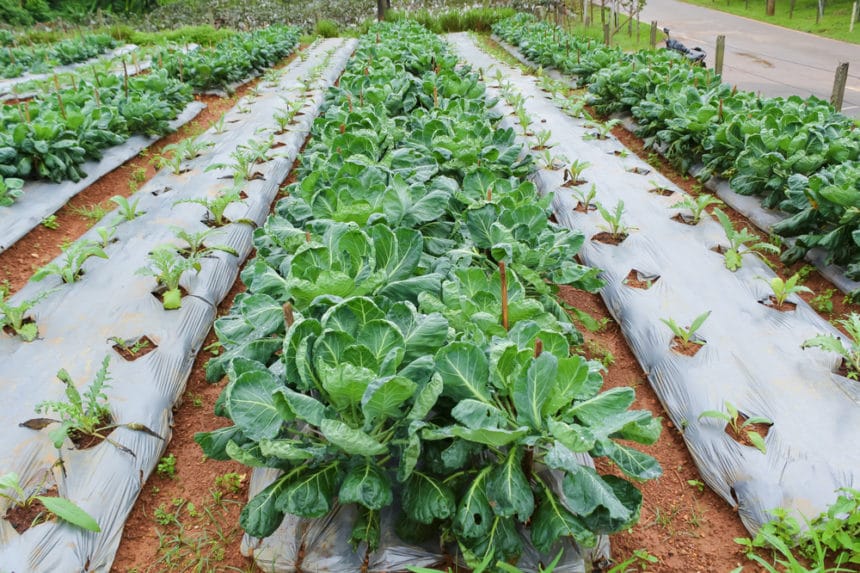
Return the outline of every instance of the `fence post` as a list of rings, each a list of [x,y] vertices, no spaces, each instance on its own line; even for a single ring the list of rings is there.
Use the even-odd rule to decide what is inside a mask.
[[[858,2],[855,1],[853,4],[851,14],[849,32],[853,32],[855,21],[856,23],[857,16]]]
[[[833,89],[830,101],[837,111],[841,111],[847,79],[849,64],[848,62],[841,62],[837,67],[833,85]]]
[[[716,49],[714,71],[717,75],[722,75],[723,71],[724,58],[725,44],[725,35],[718,35],[716,41]]]
[[[604,43],[606,46],[610,46],[610,24],[608,23],[604,23],[603,27],[604,39]]]
[[[657,34],[657,21],[651,21],[650,36],[650,46],[652,50],[656,48]]]

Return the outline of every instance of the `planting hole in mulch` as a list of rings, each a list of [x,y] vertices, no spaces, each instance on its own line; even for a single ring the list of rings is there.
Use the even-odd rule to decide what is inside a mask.
[[[2,328],[3,332],[11,336],[16,336],[15,330],[11,326],[7,325]],[[35,320],[29,317],[25,317],[22,321],[22,325],[35,324]]]
[[[169,186],[163,186],[165,187],[160,187],[152,191],[151,194],[156,197],[161,195],[172,191],[173,189]]]
[[[127,361],[132,362],[146,355],[155,350],[158,346],[152,339],[145,335],[125,340],[120,339],[117,337],[111,338],[115,343],[112,347],[121,357]]]
[[[783,301],[781,305],[777,303],[776,299],[773,295],[769,295],[766,299],[757,301],[761,304],[768,307],[781,312],[790,312],[796,310],[797,304],[793,302],[789,301]]]
[[[694,226],[697,224],[693,216],[686,214],[682,213],[678,213],[670,218],[676,222],[690,226]]]
[[[705,341],[695,336],[689,341],[685,342],[680,337],[674,336],[670,344],[670,349],[676,353],[689,357],[693,357],[703,348]]]
[[[651,171],[652,170],[636,166],[638,167],[627,168],[626,171],[630,173],[633,173],[639,175],[647,175],[651,173]]]
[[[659,279],[661,275],[642,272],[636,269],[632,269],[628,274],[624,280],[624,284],[632,288],[647,290],[654,286],[654,285]]]
[[[279,142],[275,142],[270,148],[271,149],[275,149],[283,147],[287,146],[286,145],[284,142],[278,141]]]
[[[112,428],[104,434],[98,436],[84,433],[73,430],[68,434],[70,440],[74,445],[76,450],[84,450],[92,448],[96,446],[106,439],[113,432],[114,428]],[[102,428],[109,426],[113,423],[113,417],[109,414],[99,420],[97,427]]]
[[[606,244],[613,245],[618,245],[622,243],[629,235],[626,233],[618,233],[614,234],[609,232],[600,232],[591,237],[591,240]]]
[[[714,252],[720,255],[725,255],[728,249],[723,245],[717,245],[711,248],[710,247],[710,251]]]
[[[33,499],[29,505],[16,505],[8,508],[4,518],[15,530],[18,534],[22,534],[30,528],[46,522],[54,518],[45,508],[41,501],[37,499]],[[54,486],[40,495],[50,497],[58,497],[58,491],[56,486]]]
[[[566,179],[562,185],[562,187],[570,188],[571,187],[583,185],[589,182],[584,179]]]
[[[578,201],[576,206],[574,207],[574,211],[582,213],[586,213],[598,210],[595,204],[589,203],[585,205],[580,201]]]
[[[647,191],[650,193],[657,194],[662,196],[667,197],[674,195],[674,191],[670,189],[662,187],[655,187]]]
[[[735,432],[731,424],[726,424],[724,432],[735,441],[743,445],[751,447],[756,447],[750,439],[748,433],[751,432],[759,434],[762,439],[766,438],[770,429],[774,425],[771,423],[766,423],[762,422],[749,424],[745,426],[742,425],[750,418],[742,412],[738,412],[737,426],[741,428],[740,432]]]

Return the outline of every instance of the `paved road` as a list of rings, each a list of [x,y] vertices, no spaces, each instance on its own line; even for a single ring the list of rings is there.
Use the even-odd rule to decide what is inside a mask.
[[[849,76],[844,99],[843,112],[854,117],[860,117],[860,46],[824,38],[697,6],[674,0],[648,0],[640,18],[645,22],[657,21],[659,27],[669,27],[673,37],[690,46],[701,46],[708,54],[708,65],[712,67],[717,34],[724,34],[726,38],[724,80],[741,88],[771,96],[784,96],[797,94],[805,97],[812,94],[825,99],[830,99],[835,71],[839,62],[849,61]],[[860,30],[855,29],[860,37]]]

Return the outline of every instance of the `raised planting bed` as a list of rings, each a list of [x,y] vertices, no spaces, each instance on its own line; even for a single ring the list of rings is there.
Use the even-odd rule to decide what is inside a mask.
[[[722,226],[705,213],[696,225],[674,219],[691,212],[675,205],[685,197],[681,191],[611,137],[601,140],[593,122],[570,117],[555,106],[541,89],[540,82],[480,52],[466,35],[451,36],[463,59],[492,78],[499,70],[503,85],[489,91],[516,101],[530,121],[523,127],[534,134],[550,126],[552,153],[589,164],[578,175],[586,184],[566,187],[564,170],[541,169],[534,180],[543,193],[552,193],[555,218],[566,227],[582,229],[588,238],[579,255],[585,263],[602,269],[606,286],[600,291],[676,427],[680,428],[705,482],[738,510],[746,526],[752,531],[771,518],[770,511],[778,507],[808,518],[819,514],[837,498],[837,489],[856,482],[860,462],[850,444],[860,425],[860,390],[855,382],[837,374],[840,357],[801,346],[819,333],[838,335],[837,331],[794,294],[776,309],[769,300],[774,273],[753,255],[739,256],[741,267],[732,273],[727,267],[726,251],[730,248]],[[766,418],[766,425],[749,424],[739,433],[732,431],[747,419]],[[712,413],[729,414],[735,409],[739,415],[728,422]],[[512,106],[502,106],[512,125],[516,121]],[[614,236],[615,242],[599,242],[600,232]],[[597,209],[580,209],[582,203],[600,205]],[[670,190],[670,196],[653,191]],[[597,193],[588,196],[592,184]]]
[[[178,172],[163,170],[117,211],[72,246],[56,263],[61,268],[81,268],[74,282],[64,284],[52,274],[40,282],[31,282],[10,300],[14,305],[43,296],[43,300],[27,314],[39,333],[31,343],[5,332],[0,337],[0,392],[17,410],[7,416],[0,443],[0,468],[16,472],[27,491],[55,484],[61,496],[71,500],[92,515],[101,532],[87,531],[56,519],[17,533],[6,519],[0,521],[0,563],[14,571],[109,571],[129,512],[170,438],[173,407],[182,394],[191,364],[214,320],[216,307],[235,281],[239,266],[250,250],[254,227],[262,223],[304,140],[322,101],[324,90],[336,80],[355,44],[347,40],[325,40],[311,47],[306,58],[295,61],[229,112],[221,129],[212,128],[192,144]],[[107,406],[111,422],[125,425],[111,430],[106,439],[87,449],[61,437],[56,448],[56,424],[38,420],[20,428],[17,424],[34,417],[34,405],[45,400],[62,402],[64,386],[55,375],[63,367],[83,394],[88,390],[106,356],[109,381],[94,401]],[[179,271],[178,301],[172,301],[170,273],[160,274],[164,284],[157,283],[159,257],[169,250],[172,255],[165,266]],[[302,113],[285,129],[278,128],[274,116],[287,110],[283,99],[302,103]],[[254,149],[250,177],[234,179],[236,165]],[[82,264],[66,265],[75,252],[101,252]],[[221,225],[209,235],[201,235],[212,225]],[[56,410],[42,414],[57,417]],[[62,468],[53,462],[62,457]]]

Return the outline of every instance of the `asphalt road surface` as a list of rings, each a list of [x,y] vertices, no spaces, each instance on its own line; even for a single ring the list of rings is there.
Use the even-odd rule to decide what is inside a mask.
[[[848,78],[842,111],[851,117],[860,117],[860,46],[787,29],[750,19],[673,0],[648,0],[640,16],[643,23],[656,20],[660,28],[669,27],[672,37],[681,41],[689,47],[699,46],[707,52],[707,65],[713,67],[717,34],[726,35],[726,43],[723,76],[724,81],[750,91],[758,92],[765,96],[814,95],[826,100],[830,99],[836,67],[841,62],[849,62]],[[860,23],[854,29],[860,38]]]

